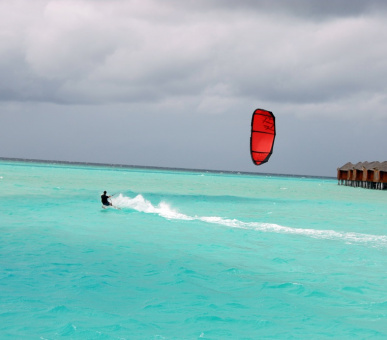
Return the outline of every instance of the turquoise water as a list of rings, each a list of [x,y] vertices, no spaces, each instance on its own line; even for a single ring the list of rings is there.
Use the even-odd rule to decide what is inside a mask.
[[[0,161],[1,206],[0,211],[0,339],[9,339],[186,339],[312,339],[337,338],[344,339],[387,338],[387,191],[337,186],[337,180],[127,168],[121,168]],[[102,209],[100,199],[103,189],[114,195],[113,202],[119,209]]]

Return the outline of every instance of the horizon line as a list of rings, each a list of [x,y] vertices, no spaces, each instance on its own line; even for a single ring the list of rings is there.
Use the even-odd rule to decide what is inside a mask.
[[[138,165],[118,164],[114,163],[106,163],[84,162],[74,161],[52,160],[36,159],[22,158],[4,157],[0,157],[0,160],[20,162],[24,162],[52,164],[84,165],[89,166],[113,167],[122,168],[152,169],[157,170],[169,170],[189,172],[203,172],[218,173],[237,174],[261,176],[267,176],[290,177],[308,178],[331,179],[336,179],[336,177],[328,176],[306,175],[287,174],[269,173],[260,173],[244,171],[232,170],[222,170],[200,169],[183,168],[163,167],[152,166]]]

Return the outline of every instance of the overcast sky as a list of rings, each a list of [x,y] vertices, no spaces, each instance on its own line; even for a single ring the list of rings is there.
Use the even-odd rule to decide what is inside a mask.
[[[387,161],[387,1],[383,0],[154,0],[0,0],[0,157],[92,162],[135,165],[307,175],[336,176],[336,169],[348,161]],[[253,164],[249,152],[251,115],[257,107],[272,111],[276,117],[277,133],[273,155],[268,163],[258,167]]]

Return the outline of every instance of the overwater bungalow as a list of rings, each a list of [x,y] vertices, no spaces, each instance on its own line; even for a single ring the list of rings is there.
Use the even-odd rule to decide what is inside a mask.
[[[337,169],[337,174],[338,184],[341,185],[378,189],[387,189],[387,161],[383,162],[373,161],[375,162],[359,162],[355,164],[349,162]]]
[[[379,166],[380,162],[374,161],[376,162],[364,162],[363,167],[363,176],[362,181],[363,187],[365,187],[370,188],[374,186],[375,182],[375,172],[377,167]]]
[[[337,169],[337,177],[339,181],[339,184],[346,185],[347,185],[347,181],[349,181],[351,177],[351,170],[352,170],[354,165],[350,162],[348,162],[340,168]]]
[[[361,183],[363,176],[363,162],[359,162],[355,164],[352,170],[352,177],[351,179],[353,183],[353,186],[357,187],[361,185]]]
[[[374,171],[374,181],[380,185],[380,188],[378,189],[382,189],[387,188],[387,161],[385,161],[378,164]]]

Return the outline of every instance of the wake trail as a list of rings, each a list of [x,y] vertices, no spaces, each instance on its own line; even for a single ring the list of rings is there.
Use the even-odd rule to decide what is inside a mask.
[[[121,194],[112,200],[114,205],[121,208],[128,208],[133,209],[139,212],[156,214],[166,219],[192,221],[196,220],[208,223],[234,228],[284,234],[288,234],[304,236],[317,239],[338,240],[344,241],[348,243],[356,243],[369,244],[387,247],[387,236],[383,235],[375,235],[350,232],[342,232],[331,230],[322,230],[314,229],[294,228],[271,223],[255,222],[245,222],[235,219],[227,219],[216,216],[190,216],[183,214],[172,208],[166,202],[160,202],[158,205],[154,205],[140,194],[133,198],[127,197]]]

